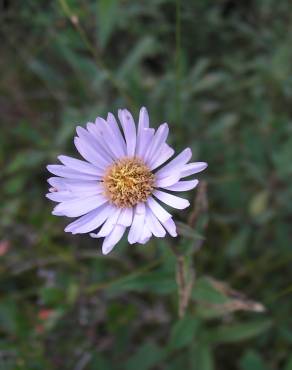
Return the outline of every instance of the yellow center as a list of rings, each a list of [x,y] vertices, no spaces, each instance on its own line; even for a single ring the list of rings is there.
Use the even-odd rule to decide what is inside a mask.
[[[134,157],[135,158],[124,158],[114,163],[108,168],[104,177],[103,176],[103,181],[105,189],[105,194],[114,205],[121,208],[133,206],[140,202],[145,202],[153,190],[155,177],[154,175],[142,160]]]

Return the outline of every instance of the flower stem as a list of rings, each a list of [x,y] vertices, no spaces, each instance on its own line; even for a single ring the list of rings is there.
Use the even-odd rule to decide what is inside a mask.
[[[171,249],[176,258],[176,279],[178,290],[178,315],[180,319],[184,317],[190,301],[192,289],[194,285],[196,277],[195,269],[193,263],[194,254],[201,249],[202,245],[204,239],[199,239],[191,246],[187,253],[181,251],[177,245],[170,244]],[[206,217],[208,209],[207,194],[207,185],[203,180],[199,186],[193,203],[193,207],[188,220],[188,226],[195,230],[200,226],[201,231],[206,231],[208,221]]]
[[[66,0],[59,0],[59,3],[64,13],[80,36],[84,44],[92,55],[93,59],[100,70],[102,70],[106,77],[112,85],[125,100],[131,109],[135,107],[134,102],[131,97],[120,83],[114,76],[102,59],[96,49],[91,43],[86,33],[81,25],[77,16],[73,14]]]
[[[176,85],[176,119],[178,124],[182,123],[181,122],[181,103],[180,99],[181,81],[181,4],[180,0],[176,0],[176,18],[175,39],[175,46],[176,44],[175,53],[175,63]]]
[[[184,318],[185,314],[190,301],[192,288],[195,280],[195,273],[193,265],[189,262],[188,264],[185,256],[177,256],[177,273],[176,277],[178,288],[179,303],[178,306],[178,314],[179,318]]]

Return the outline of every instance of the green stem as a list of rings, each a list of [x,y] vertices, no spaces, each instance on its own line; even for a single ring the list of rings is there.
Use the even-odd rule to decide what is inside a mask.
[[[92,55],[97,65],[103,72],[107,78],[113,86],[125,100],[129,106],[129,108],[134,108],[134,102],[130,96],[115,78],[111,71],[108,68],[98,53],[96,48],[92,45],[86,34],[86,33],[80,24],[77,16],[72,13],[70,8],[66,0],[59,0],[59,3],[63,11],[79,34],[85,45],[88,49]]]
[[[181,101],[180,97],[181,93],[181,5],[180,0],[176,0],[176,19],[175,40],[176,44],[175,55],[175,63],[176,85],[176,117],[178,126],[181,122]]]

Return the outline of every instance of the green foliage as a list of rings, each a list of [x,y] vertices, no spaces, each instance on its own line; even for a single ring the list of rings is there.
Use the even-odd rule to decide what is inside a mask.
[[[292,63],[292,6],[290,0],[259,0],[239,1],[227,0],[181,1],[181,49],[180,74],[176,69],[175,25],[176,21],[176,2],[172,0],[88,0],[18,1],[6,0],[1,3],[0,32],[2,44],[0,94],[1,121],[0,150],[1,211],[0,228],[0,369],[11,370],[45,369],[50,370],[115,369],[274,370],[278,369],[291,370],[292,320],[291,280],[292,150]],[[182,319],[177,319],[177,284],[175,278],[176,262],[168,240],[151,240],[147,246],[130,246],[124,241],[107,257],[100,255],[100,242],[84,235],[72,237],[62,232],[67,220],[51,216],[52,204],[45,198],[47,173],[45,165],[56,162],[57,155],[74,153],[72,141],[76,126],[127,106],[136,116],[141,105],[148,107],[152,125],[169,122],[171,143],[178,151],[189,145],[195,160],[206,160],[210,167],[199,179],[207,181],[209,213],[200,216],[195,227],[187,226],[195,210],[173,213],[179,225],[179,238],[173,242],[177,250],[187,254],[188,263],[193,259],[196,274],[187,315]],[[196,191],[187,195],[193,205]]]
[[[231,325],[218,327],[215,329],[208,331],[206,335],[206,341],[209,343],[226,343],[230,342],[232,343],[252,338],[255,336],[259,335],[266,331],[271,325],[270,321],[266,320],[257,321]]]
[[[240,362],[241,369],[244,370],[268,370],[269,368],[263,361],[261,357],[258,353],[251,350],[252,351],[248,351],[243,357]]]
[[[199,325],[199,321],[194,317],[188,316],[188,315],[183,318],[178,321],[177,321],[172,330],[169,345],[170,349],[177,349],[182,348],[193,342]]]
[[[136,353],[132,356],[131,357],[126,364],[125,369],[130,370],[134,370],[138,368],[144,370],[150,369],[159,364],[164,358],[165,357],[166,351],[161,348],[154,343],[147,343],[142,345]]]

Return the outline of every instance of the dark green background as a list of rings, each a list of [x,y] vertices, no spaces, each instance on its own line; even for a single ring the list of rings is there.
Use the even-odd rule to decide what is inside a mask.
[[[60,369],[65,370],[100,369],[145,370],[149,369],[250,370],[292,369],[292,283],[291,254],[292,186],[292,4],[290,0],[181,0],[181,39],[176,31],[177,5],[173,0],[89,0],[32,1],[2,0],[0,20],[1,57],[0,104],[1,115],[0,154],[1,177],[0,260],[0,370]],[[55,162],[58,154],[74,153],[73,140],[75,126],[122,107],[128,107],[136,117],[141,104],[148,107],[153,127],[165,121],[170,125],[170,142],[178,151],[190,145],[195,160],[208,161],[209,169],[199,177],[208,183],[209,220],[202,249],[193,256],[197,275],[187,316],[179,322],[177,318],[177,290],[175,280],[175,261],[167,240],[151,240],[147,246],[130,246],[122,241],[108,257],[101,256],[99,241],[86,236],[73,236],[63,233],[66,219],[51,216],[52,204],[45,198],[47,173],[46,164]],[[239,302],[246,304],[248,298],[267,307],[264,313],[233,306]],[[222,281],[238,293],[219,292],[212,279]],[[178,248],[191,248],[192,239],[177,239]],[[175,213],[176,220],[186,221],[191,210]],[[181,44],[180,53],[176,47],[176,39]],[[190,201],[197,192],[189,193]]]

